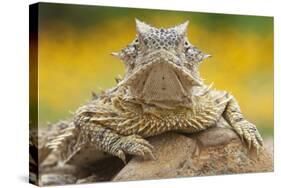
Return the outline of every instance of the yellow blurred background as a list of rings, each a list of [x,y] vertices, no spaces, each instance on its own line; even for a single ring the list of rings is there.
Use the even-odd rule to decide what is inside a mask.
[[[214,88],[231,92],[239,101],[242,111],[248,119],[257,125],[263,135],[273,135],[273,21],[273,17],[247,16],[169,11],[88,6],[42,3],[39,7],[39,64],[38,68],[39,76],[39,124],[43,125],[47,122],[54,122],[71,116],[70,111],[74,111],[81,105],[91,98],[91,91],[99,92],[103,89],[110,88],[116,84],[114,78],[118,75],[124,75],[124,67],[122,62],[108,54],[113,51],[117,51],[124,47],[135,38],[135,26],[134,17],[158,27],[169,27],[189,20],[188,37],[190,41],[200,49],[213,56],[201,65],[201,76],[205,79],[205,83],[214,83]]]

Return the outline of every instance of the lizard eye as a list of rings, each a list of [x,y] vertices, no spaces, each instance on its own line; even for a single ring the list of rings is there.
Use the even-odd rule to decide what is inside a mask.
[[[134,45],[135,50],[138,50],[140,43],[138,38],[136,38],[132,43],[133,47]]]
[[[132,43],[126,46],[128,47],[123,48],[119,54],[118,55],[119,58],[124,61],[126,65],[133,65],[134,62],[136,57],[137,57],[138,53],[139,45],[139,39],[137,38],[131,42]]]
[[[185,56],[188,63],[196,63],[200,61],[197,57],[197,56],[200,52],[194,47],[191,47],[185,46]]]
[[[184,51],[186,60],[188,64],[197,64],[201,62],[206,58],[210,57],[210,55],[205,54],[200,50],[194,46],[192,45],[187,45],[189,46],[185,46],[185,50]]]

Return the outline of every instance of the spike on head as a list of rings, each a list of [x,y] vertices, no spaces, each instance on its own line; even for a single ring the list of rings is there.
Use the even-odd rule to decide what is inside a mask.
[[[183,23],[172,28],[172,29],[176,30],[179,35],[181,36],[185,36],[186,32],[187,34],[187,29],[189,22],[190,21],[187,21]]]
[[[145,34],[145,33],[149,32],[149,31],[151,28],[152,27],[147,24],[141,21],[136,18],[135,17],[136,27],[137,33],[141,35],[141,34]]]
[[[123,55],[123,53],[121,52],[112,52],[109,54],[121,60],[124,60]]]
[[[203,59],[209,58],[213,56],[209,54],[204,54],[203,57]]]
[[[112,55],[112,56],[120,58],[120,53],[118,52],[111,52],[110,55]]]

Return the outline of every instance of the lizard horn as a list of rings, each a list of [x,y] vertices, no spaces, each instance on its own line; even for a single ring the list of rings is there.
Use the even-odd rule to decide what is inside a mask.
[[[135,20],[136,24],[136,29],[138,33],[138,34],[142,34],[148,32],[151,27],[152,26],[150,26],[147,24],[141,21],[136,18]]]
[[[188,25],[189,23],[189,21],[187,21],[183,23],[172,28],[175,29],[178,33],[179,35],[184,36],[186,34]]]

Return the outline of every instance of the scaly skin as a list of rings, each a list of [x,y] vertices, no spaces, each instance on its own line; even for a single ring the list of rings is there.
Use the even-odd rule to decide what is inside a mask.
[[[199,50],[189,42],[185,35],[188,22],[168,29],[158,29],[137,20],[137,36],[135,40],[120,52],[111,54],[125,62],[126,72],[124,79],[120,80],[116,87],[105,92],[77,110],[69,127],[47,145],[60,153],[64,162],[68,162],[87,148],[105,152],[118,157],[125,162],[125,154],[151,158],[156,158],[153,154],[153,147],[145,138],[161,134],[168,131],[174,131],[188,133],[198,132],[214,126],[223,117],[245,142],[257,150],[262,147],[263,141],[256,127],[245,119],[241,112],[238,104],[234,97],[227,92],[213,90],[202,82],[198,69],[201,62],[209,56]]]

